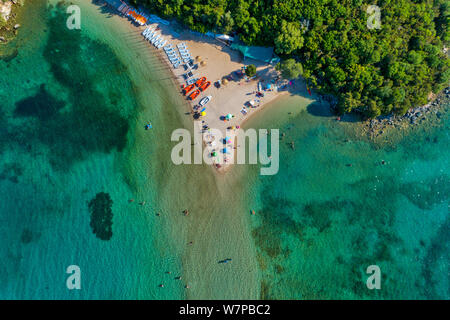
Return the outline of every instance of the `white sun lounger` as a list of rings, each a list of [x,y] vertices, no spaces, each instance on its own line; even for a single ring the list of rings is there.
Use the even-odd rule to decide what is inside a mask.
[[[172,46],[173,45],[169,44],[165,46],[164,47],[165,52],[166,51],[173,50]]]
[[[156,37],[151,40],[151,43],[154,44],[161,36],[159,33]]]
[[[159,49],[161,46],[161,44],[163,44],[165,40],[163,39],[165,38],[160,38],[157,44],[154,45]]]
[[[153,32],[151,36],[150,36],[148,40],[151,42],[151,41],[157,37],[157,33],[155,32]]]
[[[156,47],[159,49],[163,47],[167,41],[168,40],[164,40]]]
[[[148,27],[150,28],[145,29],[143,33],[144,38],[146,36],[147,36],[153,32],[153,28]]]
[[[186,48],[186,46],[184,42],[182,43],[177,44],[177,47],[180,48]]]
[[[160,38],[153,43],[155,47],[159,45],[159,44],[163,39],[164,38]]]

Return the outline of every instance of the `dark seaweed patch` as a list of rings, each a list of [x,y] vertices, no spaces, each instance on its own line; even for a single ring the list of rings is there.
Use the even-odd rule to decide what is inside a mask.
[[[35,117],[42,121],[44,121],[56,116],[57,114],[65,105],[64,101],[59,100],[52,96],[46,89],[44,84],[42,84],[37,94],[16,102],[16,107],[14,113],[15,116],[20,117]]]
[[[103,192],[99,192],[88,204],[88,206],[90,213],[90,226],[93,232],[97,238],[104,240],[110,240],[112,236],[112,217],[113,219],[112,206],[113,202],[109,194]]]
[[[40,233],[36,233],[29,229],[25,228],[22,232],[20,240],[23,244],[28,244],[39,239],[40,235]]]
[[[7,163],[4,167],[2,171],[0,173],[0,180],[4,180],[5,179],[10,181],[14,183],[18,183],[18,178],[22,175],[23,171],[21,167],[20,167],[18,163]]]
[[[122,101],[122,95],[120,91],[124,88],[132,86],[124,73],[120,80],[120,86],[113,88],[103,77],[111,77],[116,69],[125,70],[125,68],[107,45],[83,36],[79,31],[67,29],[65,25],[66,17],[65,10],[53,9],[52,14],[48,19],[49,35],[44,52],[44,57],[50,66],[50,70],[54,78],[67,93],[67,101],[63,101],[58,98],[42,85],[38,93],[17,102],[14,117],[30,117],[40,121],[34,126],[27,124],[20,128],[20,136],[14,139],[21,144],[37,142],[43,144],[50,150],[48,154],[49,160],[54,168],[67,171],[75,162],[86,159],[90,155],[97,152],[109,153],[115,150],[122,151],[126,145],[129,126],[128,120],[129,116],[120,105]],[[98,89],[99,85],[106,86],[105,94]]]

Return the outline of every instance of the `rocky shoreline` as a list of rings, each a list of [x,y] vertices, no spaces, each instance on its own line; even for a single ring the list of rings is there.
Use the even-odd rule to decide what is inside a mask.
[[[1,18],[0,25],[0,45],[5,44],[11,40],[17,35],[18,31],[21,25],[17,23],[16,24],[17,12],[20,7],[24,5],[25,0],[18,0],[4,1],[0,0],[0,13],[1,11],[0,20]]]
[[[404,116],[397,116],[393,115],[381,116],[375,119],[368,120],[362,123],[363,131],[370,140],[378,140],[384,137],[387,132],[393,129],[405,129],[413,127],[426,122],[439,122],[445,113],[447,113],[450,106],[450,87],[447,87],[431,102],[426,105],[410,109]]]

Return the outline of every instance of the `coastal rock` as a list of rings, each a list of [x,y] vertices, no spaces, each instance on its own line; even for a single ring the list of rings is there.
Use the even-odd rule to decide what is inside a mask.
[[[9,18],[11,13],[12,5],[13,3],[10,1],[5,2],[1,1],[0,2],[0,17],[1,17],[6,21],[8,21]]]
[[[21,26],[20,24],[15,24],[14,27],[15,30],[19,29]]]
[[[0,36],[0,42],[3,42],[7,40],[3,37],[1,36]]]

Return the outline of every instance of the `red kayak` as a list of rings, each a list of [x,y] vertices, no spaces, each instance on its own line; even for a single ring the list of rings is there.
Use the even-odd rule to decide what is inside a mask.
[[[199,87],[199,90],[204,91],[211,85],[211,82],[209,81],[206,82],[201,85],[201,87]]]
[[[198,90],[196,90],[190,94],[188,98],[191,100],[193,100],[198,97],[199,93],[200,95],[200,90],[196,89]]]
[[[192,84],[183,89],[183,94],[185,95],[189,93],[195,86],[196,85]]]
[[[206,81],[206,77],[201,77],[203,78],[198,79],[195,84],[196,84],[197,87],[199,87]]]

